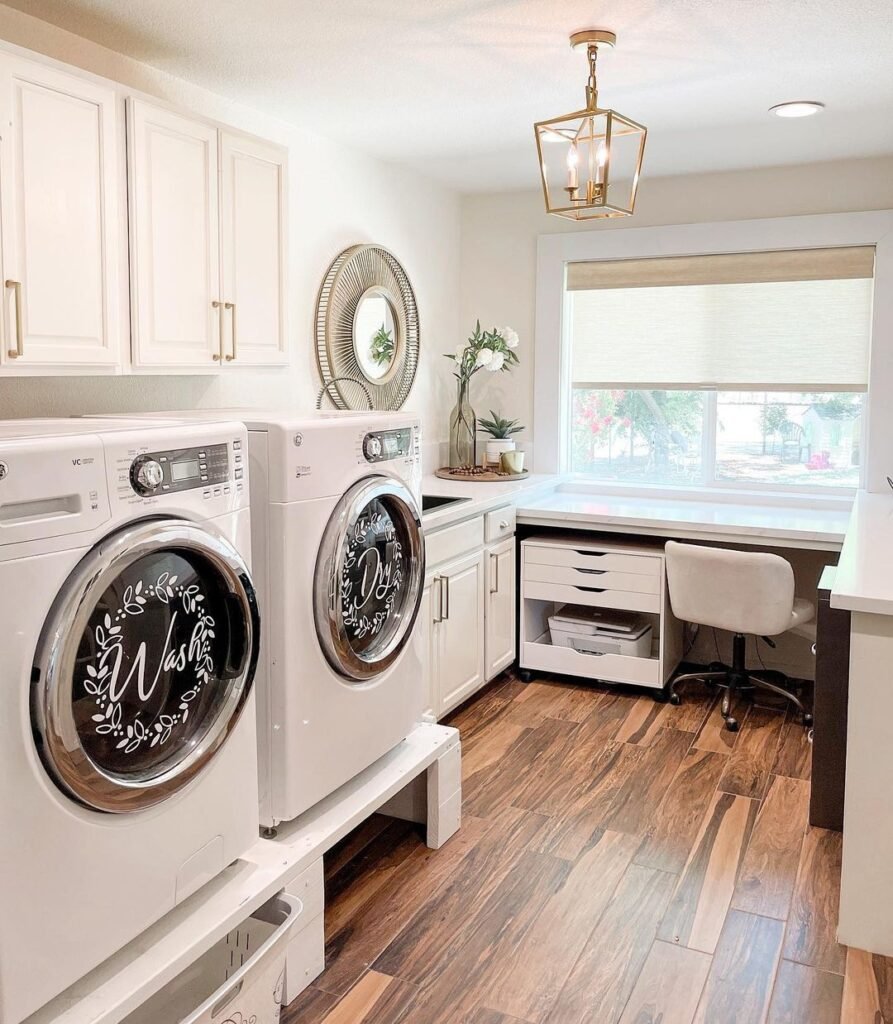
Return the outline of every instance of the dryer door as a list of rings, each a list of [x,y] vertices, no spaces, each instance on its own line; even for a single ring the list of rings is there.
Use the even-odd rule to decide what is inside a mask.
[[[365,683],[388,668],[394,662],[410,638],[422,598],[425,566],[424,542],[419,511],[411,492],[398,480],[377,476],[359,481],[343,496],[326,527],[318,556],[314,584],[314,612],[318,637],[331,666],[350,682]]]
[[[259,622],[255,595],[246,564],[229,541],[191,522],[167,519],[143,521],[109,536],[81,560],[56,598],[40,638],[32,678],[32,721],[40,755],[52,779],[65,793],[92,809],[108,812],[136,811],[166,800],[197,776],[218,752],[238,720],[250,691],[256,666]]]

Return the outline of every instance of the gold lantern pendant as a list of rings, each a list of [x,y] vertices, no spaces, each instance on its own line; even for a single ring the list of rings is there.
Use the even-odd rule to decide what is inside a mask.
[[[586,46],[589,66],[585,109],[534,124],[547,213],[577,220],[605,217],[628,216],[633,213],[647,132],[645,127],[614,110],[599,108],[596,69],[599,46],[614,47],[616,35],[608,30],[584,30],[570,36],[571,47]]]

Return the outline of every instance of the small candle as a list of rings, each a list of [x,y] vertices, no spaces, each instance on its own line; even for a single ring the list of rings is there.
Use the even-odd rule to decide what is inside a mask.
[[[575,190],[578,186],[578,181],[577,168],[579,157],[576,144],[574,142],[569,149],[567,157],[567,166],[568,170],[567,181],[567,187]]]

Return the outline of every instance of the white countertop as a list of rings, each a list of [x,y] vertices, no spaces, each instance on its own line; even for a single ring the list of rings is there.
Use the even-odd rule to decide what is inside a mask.
[[[832,607],[854,611],[893,615],[893,494],[873,494],[859,492],[855,501],[840,557],[831,599]]]
[[[422,490],[424,495],[466,498],[467,500],[428,512],[423,514],[423,528],[429,532],[508,504],[518,505],[553,490],[563,478],[558,475],[532,473],[523,479],[489,482],[481,482],[441,479],[432,474],[423,477]]]
[[[576,491],[567,484],[550,494],[518,502],[517,518],[521,523],[557,526],[596,527],[601,530],[730,542],[837,550],[842,545],[850,514],[848,509],[807,505],[751,504],[725,500],[712,501],[670,497],[645,497]]]

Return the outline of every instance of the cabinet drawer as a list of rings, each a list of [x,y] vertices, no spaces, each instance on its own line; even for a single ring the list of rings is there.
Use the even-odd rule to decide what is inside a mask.
[[[514,506],[506,506],[487,513],[485,517],[485,538],[487,543],[499,541],[515,534],[516,525],[516,510]]]
[[[641,685],[657,688],[662,686],[659,658],[638,658],[612,654],[596,655],[585,654],[566,647],[557,647],[545,642],[527,642],[522,645],[521,668],[559,673],[578,677]]]
[[[579,568],[590,568],[660,577],[663,558],[658,552],[653,555],[631,554],[615,551],[552,545],[543,545],[527,542],[523,545],[525,562]]]
[[[655,595],[660,593],[660,576],[591,568],[582,568],[526,562],[524,566],[524,579],[535,582],[567,584],[573,586],[594,587],[607,590],[621,590]]]
[[[607,590],[586,586],[536,582],[525,579],[523,583],[522,598],[549,601],[561,604],[573,604],[656,613],[660,613],[660,596],[629,591]]]
[[[484,541],[484,520],[482,515],[474,518],[426,535],[425,541],[427,568],[431,569],[444,562],[454,558],[483,545]]]

